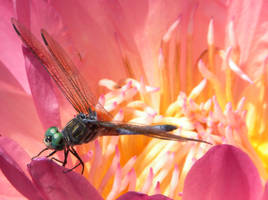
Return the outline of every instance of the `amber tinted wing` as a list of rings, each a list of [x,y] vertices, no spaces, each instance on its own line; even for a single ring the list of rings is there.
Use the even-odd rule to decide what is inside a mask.
[[[86,83],[81,76],[73,63],[61,46],[44,30],[40,31],[45,43],[49,50],[51,54],[49,54],[42,44],[39,41],[30,31],[16,20],[12,18],[12,23],[16,31],[23,41],[32,51],[40,60],[45,68],[54,80],[60,89],[68,100],[76,110],[77,112],[82,113],[88,113],[90,107],[93,111],[97,103],[97,101],[91,94],[89,90],[86,85]],[[108,112],[99,104],[98,108],[105,116],[109,116]]]

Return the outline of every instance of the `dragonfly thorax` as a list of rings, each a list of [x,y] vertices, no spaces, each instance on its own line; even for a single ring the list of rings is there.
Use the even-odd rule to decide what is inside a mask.
[[[91,113],[88,115],[81,113],[77,115],[77,116],[67,123],[62,132],[64,138],[68,145],[72,146],[80,144],[87,143],[92,140],[95,139],[99,130],[98,122],[96,114]]]
[[[47,147],[47,148],[52,149],[59,150],[63,150],[65,145],[63,134],[60,132],[59,132],[57,127],[51,127],[46,131],[45,135],[44,142]]]

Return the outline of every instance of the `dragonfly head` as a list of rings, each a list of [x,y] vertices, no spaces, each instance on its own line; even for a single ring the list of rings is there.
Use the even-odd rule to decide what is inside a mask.
[[[46,131],[45,135],[44,142],[49,149],[59,150],[63,150],[65,145],[63,135],[61,132],[59,132],[57,127],[51,127]]]

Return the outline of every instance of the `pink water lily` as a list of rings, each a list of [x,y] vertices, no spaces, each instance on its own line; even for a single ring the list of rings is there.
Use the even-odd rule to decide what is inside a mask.
[[[260,177],[256,168],[247,155],[239,149],[229,145],[219,145],[214,147],[202,158],[195,163],[185,179],[185,185],[182,197],[183,200],[193,200],[212,199],[219,200],[227,198],[231,200],[263,200],[267,198],[267,187],[263,190]],[[99,200],[103,199],[96,189],[82,176],[74,172],[64,173],[64,168],[56,164],[50,160],[44,158],[32,161],[28,166],[28,170],[24,169],[28,161],[29,157],[20,146],[13,141],[2,136],[0,139],[0,167],[3,173],[16,190],[28,199],[86,199]],[[159,194],[151,196],[135,192],[128,192],[117,199],[121,200],[168,200],[169,198]],[[2,183],[2,189],[9,189],[9,183]],[[20,198],[19,194],[13,195],[8,198]]]
[[[6,186],[0,189],[1,197],[14,199],[33,198],[49,198],[54,187],[67,186],[61,190],[55,190],[55,195],[66,195],[79,198],[80,192],[86,190],[88,195],[109,200],[119,199],[182,199],[222,199],[227,196],[231,199],[247,198],[256,200],[267,198],[268,160],[267,91],[267,70],[268,52],[267,1],[260,0],[228,1],[191,1],[172,0],[168,3],[164,0],[149,0],[75,1],[71,0],[47,1],[20,0],[22,1],[0,0],[0,116],[1,120],[0,133],[4,138],[1,143],[1,168],[5,176],[0,175],[0,181]],[[34,156],[44,148],[42,141],[45,130],[51,126],[63,127],[76,113],[57,88],[39,62],[23,44],[10,23],[12,16],[27,27],[42,41],[39,29],[44,28],[61,44],[91,87],[92,92],[103,106],[113,115],[114,120],[138,124],[172,124],[179,127],[173,133],[182,136],[205,140],[214,144],[210,145],[189,142],[183,143],[153,139],[144,136],[114,137],[104,137],[87,144],[75,147],[85,163],[84,178],[74,172],[81,173],[79,168],[64,177],[61,167],[46,159],[41,158],[31,162],[30,157]],[[67,168],[74,166],[77,161],[70,156]],[[24,149],[16,152],[17,145],[9,140],[12,139]],[[62,154],[58,153],[57,157],[62,160]],[[76,187],[84,182],[83,188]],[[50,177],[58,177],[53,182]],[[72,183],[67,183],[67,179],[72,179]],[[232,174],[231,178],[224,174]]]

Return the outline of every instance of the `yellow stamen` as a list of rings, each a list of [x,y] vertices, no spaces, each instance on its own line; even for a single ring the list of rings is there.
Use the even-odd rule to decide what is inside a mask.
[[[158,72],[152,72],[152,76],[157,75],[156,81],[151,77],[146,77],[141,65],[137,66],[129,63],[130,55],[118,41],[124,64],[129,77],[122,85],[109,80],[101,80],[99,84],[110,91],[100,98],[106,109],[111,112],[114,117],[114,121],[145,125],[156,124],[172,124],[179,127],[171,133],[189,138],[202,139],[215,144],[232,144],[244,150],[251,158],[263,179],[268,179],[268,154],[266,150],[268,145],[267,127],[268,111],[267,104],[268,94],[266,90],[267,84],[267,59],[264,65],[264,72],[261,79],[252,81],[240,67],[240,50],[235,34],[233,22],[228,25],[227,30],[226,48],[215,47],[214,34],[214,20],[210,19],[207,37],[208,48],[201,53],[198,60],[193,60],[193,38],[194,16],[197,8],[197,4],[190,15],[190,22],[188,26],[187,38],[183,58],[181,53],[182,43],[180,36],[180,18],[175,21],[168,29],[162,38],[157,64],[154,59],[149,61],[141,60],[148,65],[154,63]],[[204,144],[188,142],[165,141],[142,136],[121,136],[119,137],[107,137],[99,138],[95,144],[89,144],[79,149],[84,155],[89,151],[94,152],[86,165],[86,171],[85,175],[102,194],[105,199],[114,199],[123,192],[131,190],[152,194],[156,192],[161,192],[171,198],[178,199],[183,189],[185,177],[196,160],[203,156],[211,146]],[[238,96],[233,89],[235,79],[243,80],[248,85],[243,92],[244,97]],[[157,87],[149,86],[147,80],[154,82]],[[132,77],[142,77],[140,83]],[[255,98],[256,90],[260,95]]]

